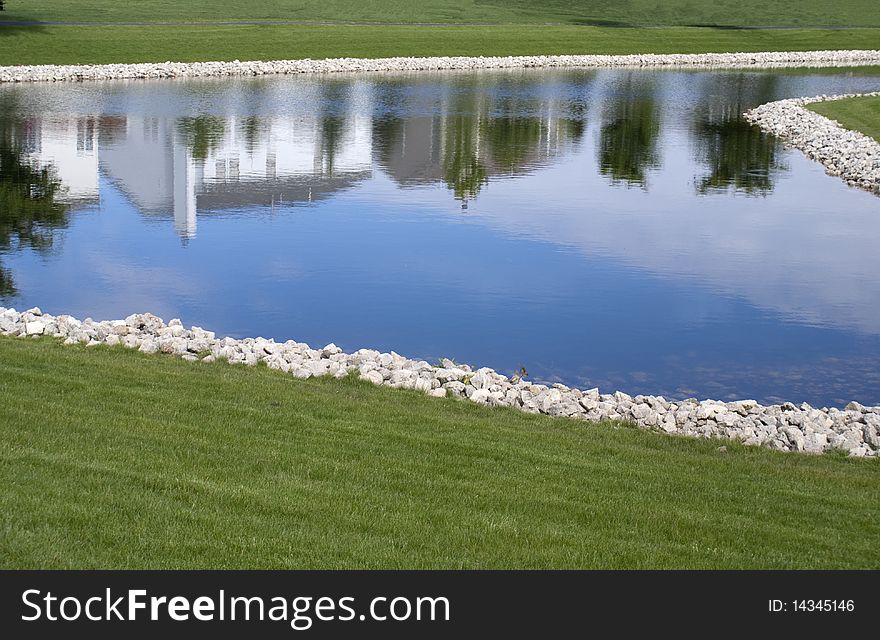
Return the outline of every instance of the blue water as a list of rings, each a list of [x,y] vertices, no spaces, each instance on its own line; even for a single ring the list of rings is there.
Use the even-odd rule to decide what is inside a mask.
[[[525,367],[532,379],[639,393],[841,405],[851,399],[880,405],[880,198],[847,186],[738,118],[749,107],[784,96],[880,89],[880,77],[871,70],[794,72],[530,71],[507,72],[73,84],[0,87],[0,140],[22,166],[49,167],[58,215],[34,223],[46,241],[32,242],[20,222],[0,226],[1,304],[108,320],[144,310],[237,337],[254,336],[390,350],[430,360],[448,357],[509,373]],[[17,219],[9,206],[0,221]]]

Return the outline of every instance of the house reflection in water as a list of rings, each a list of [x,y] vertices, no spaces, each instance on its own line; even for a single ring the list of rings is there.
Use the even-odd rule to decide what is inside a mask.
[[[54,178],[59,181],[63,188],[56,197],[56,201],[72,205],[95,204],[99,203],[98,154],[101,119],[93,117],[61,118],[30,118],[17,123],[14,137],[23,160],[40,167],[52,167]]]
[[[269,119],[259,122],[257,139],[248,134],[248,125],[254,126],[254,119],[227,118],[181,119],[147,117],[128,120],[126,135],[101,150],[101,170],[146,215],[164,216],[172,213],[176,231],[184,238],[195,238],[197,225],[196,212],[218,211],[263,205],[307,203],[348,187],[371,176],[371,129],[368,117],[353,117],[345,121],[340,135],[331,147],[324,143],[320,119]]]
[[[100,199],[100,175],[110,180],[143,215],[173,218],[175,230],[184,240],[196,237],[198,212],[215,212],[261,205],[309,203],[355,184],[371,176],[371,118],[357,115],[343,120],[335,132],[333,144],[327,144],[321,118],[277,118],[258,121],[254,138],[254,119],[203,117],[199,118],[135,117],[81,117],[58,120],[32,119],[22,124],[23,158],[40,166],[52,166],[63,189],[58,199],[68,204],[97,204]]]

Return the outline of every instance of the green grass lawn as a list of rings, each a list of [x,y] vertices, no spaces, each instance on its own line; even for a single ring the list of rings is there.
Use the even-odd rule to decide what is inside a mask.
[[[0,20],[16,22],[86,22],[98,26],[0,25],[0,64],[90,63],[318,58],[353,56],[358,57],[591,53],[666,53],[863,48],[880,48],[880,12],[874,0],[813,0],[770,3],[756,0],[733,2],[698,0],[629,0],[621,3],[604,0],[552,0],[539,4],[518,0],[440,0],[429,3],[388,0],[365,2],[358,0],[256,0],[245,4],[231,0],[156,0],[148,3],[111,0],[34,0],[9,0]],[[850,25],[859,29],[739,29],[730,26],[783,25],[793,26]],[[381,24],[298,24],[222,25],[222,21],[276,21],[385,23]],[[152,26],[122,26],[147,22]],[[433,26],[403,26],[414,22]]]
[[[877,461],[785,454],[718,441],[702,441],[489,408],[346,380],[298,380],[267,369],[185,363],[174,358],[106,348],[64,347],[51,339],[0,338],[0,565],[4,567],[174,568],[669,567],[880,567],[880,465]]]
[[[880,97],[865,97],[840,100],[811,104],[808,108],[820,114],[837,121],[846,128],[859,131],[875,139],[880,143]]]
[[[268,21],[274,20],[427,23],[557,23],[613,25],[629,24],[642,25],[839,25],[880,27],[880,10],[875,0],[781,0],[774,2],[759,0],[549,0],[539,3],[528,0],[432,0],[426,3],[402,0],[255,0],[246,3],[235,0],[153,0],[149,2],[122,2],[118,0],[7,0],[4,20],[112,22],[132,21],[147,22],[245,20]]]
[[[472,26],[446,27],[335,25],[262,25],[236,26],[204,25],[200,26],[112,26],[0,28],[0,64],[51,64],[230,60],[457,55],[616,54],[637,53],[683,53],[782,50],[857,49],[880,47],[880,29],[832,30],[737,30],[673,27],[661,29],[559,26],[539,27],[519,25],[487,27]]]

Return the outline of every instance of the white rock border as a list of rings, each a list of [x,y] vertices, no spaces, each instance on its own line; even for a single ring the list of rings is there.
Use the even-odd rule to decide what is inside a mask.
[[[767,103],[746,112],[743,117],[764,130],[780,138],[787,144],[802,151],[808,157],[821,163],[830,175],[838,176],[851,186],[855,186],[880,195],[880,144],[874,139],[861,133],[843,128],[837,121],[825,117],[806,108],[808,104],[852,98],[880,96],[880,92],[857,94],[825,95],[811,97],[788,99]]]
[[[353,72],[381,72],[496,69],[542,67],[635,67],[758,68],[854,66],[880,63],[880,50],[827,50],[823,51],[681,54],[575,55],[472,57],[398,57],[371,59],[360,58],[312,59],[265,61],[198,62],[194,63],[170,62],[130,64],[0,66],[0,83],[194,77]]]
[[[853,401],[844,408],[814,408],[807,404],[760,405],[754,400],[727,402],[691,399],[673,402],[657,396],[631,396],[625,393],[601,394],[598,389],[580,390],[557,384],[550,386],[507,377],[487,368],[476,369],[444,359],[436,366],[396,354],[362,349],[348,355],[332,343],[318,350],[291,340],[281,343],[259,337],[242,339],[217,338],[214,333],[195,326],[187,330],[177,318],[167,324],[152,314],[134,314],[122,320],[96,322],[89,318],[81,321],[67,315],[51,316],[36,308],[23,312],[0,307],[0,335],[27,337],[50,336],[64,339],[64,344],[121,345],[147,353],[170,353],[191,362],[225,360],[229,363],[251,365],[261,363],[299,378],[330,375],[340,378],[352,373],[377,385],[418,390],[436,397],[454,396],[484,405],[517,407],[523,411],[595,421],[608,420],[627,420],[645,429],[703,438],[727,438],[780,450],[813,453],[842,450],[855,457],[875,457],[880,455],[880,406],[866,407]]]

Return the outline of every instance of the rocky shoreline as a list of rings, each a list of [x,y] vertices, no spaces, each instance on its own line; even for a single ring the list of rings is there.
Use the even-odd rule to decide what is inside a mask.
[[[745,118],[762,129],[780,138],[787,144],[802,151],[810,158],[823,164],[828,174],[838,176],[849,184],[880,195],[880,143],[870,137],[858,132],[845,129],[836,122],[806,108],[808,104],[857,97],[880,96],[880,92],[860,94],[824,95],[812,97],[789,99],[767,103],[745,113]]]
[[[185,328],[179,319],[167,322],[151,314],[134,314],[123,320],[108,321],[78,320],[68,315],[51,316],[36,308],[23,312],[0,307],[0,335],[27,337],[50,336],[64,340],[65,344],[123,346],[143,352],[172,354],[192,362],[213,362],[219,360],[252,366],[261,363],[299,378],[330,375],[340,379],[352,373],[377,385],[417,390],[436,397],[456,397],[484,405],[515,407],[525,411],[594,421],[625,420],[650,430],[703,438],[727,438],[784,451],[819,453],[840,449],[855,457],[876,457],[880,451],[880,406],[867,407],[853,401],[845,408],[814,408],[807,404],[761,405],[752,399],[730,402],[690,399],[673,402],[657,396],[631,396],[620,391],[606,395],[597,389],[581,390],[558,384],[550,386],[502,375],[488,368],[477,369],[445,359],[436,365],[395,354],[364,349],[348,354],[332,343],[317,350],[293,340],[280,343],[262,338],[218,338],[214,333],[198,327]]]
[[[246,61],[185,63],[173,62],[129,64],[0,66],[0,83],[33,82],[234,76],[255,76],[285,74],[358,72],[381,72],[502,69],[508,68],[619,67],[764,68],[854,66],[880,63],[880,50],[831,50],[825,51],[685,54],[578,55],[471,57],[399,57],[374,59],[348,58],[313,60]]]

